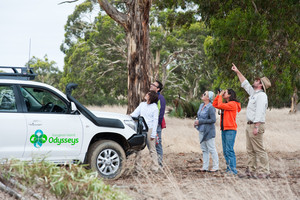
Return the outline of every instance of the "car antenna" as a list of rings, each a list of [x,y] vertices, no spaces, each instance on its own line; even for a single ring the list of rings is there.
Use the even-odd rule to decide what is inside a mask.
[[[27,66],[27,71],[30,72],[30,60],[31,46],[31,39],[30,37],[29,44],[29,58]]]

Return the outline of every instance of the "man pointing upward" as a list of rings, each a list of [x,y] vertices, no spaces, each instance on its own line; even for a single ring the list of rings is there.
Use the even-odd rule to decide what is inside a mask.
[[[241,83],[241,85],[246,91],[250,95],[246,113],[247,117],[246,140],[247,156],[248,154],[247,168],[245,174],[241,174],[238,176],[242,178],[245,177],[264,178],[268,178],[270,174],[268,156],[264,146],[263,139],[263,135],[265,131],[265,120],[266,110],[268,106],[268,98],[266,94],[266,89],[270,87],[271,83],[267,77],[257,78],[256,77],[252,87],[248,81],[232,62],[232,69],[237,75]]]

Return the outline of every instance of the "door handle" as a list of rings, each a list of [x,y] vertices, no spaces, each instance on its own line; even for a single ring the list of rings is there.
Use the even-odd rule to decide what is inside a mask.
[[[41,121],[35,120],[32,122],[28,124],[31,126],[41,126],[42,125]]]

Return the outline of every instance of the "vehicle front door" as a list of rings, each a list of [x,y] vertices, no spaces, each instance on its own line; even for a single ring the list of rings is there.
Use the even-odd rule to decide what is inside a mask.
[[[68,112],[68,103],[65,99],[49,89],[29,86],[23,86],[20,88],[27,110],[28,111],[24,114],[27,121],[28,136],[26,143],[24,156],[25,158],[38,157],[44,157],[49,160],[62,160],[72,158],[76,158],[80,153],[83,136],[83,129],[79,114],[73,114]]]

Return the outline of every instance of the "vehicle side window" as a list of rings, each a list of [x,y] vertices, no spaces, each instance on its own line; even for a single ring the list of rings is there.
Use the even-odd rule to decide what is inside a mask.
[[[39,88],[27,87],[25,86],[21,88],[21,90],[28,112],[39,113],[66,113],[67,111],[67,105],[64,101],[54,94],[47,90]]]
[[[0,113],[1,111],[8,112],[17,112],[17,110],[15,98],[15,94],[14,94],[12,86],[0,86]]]

